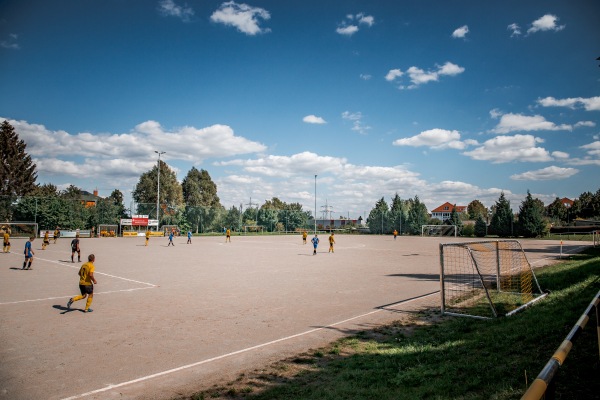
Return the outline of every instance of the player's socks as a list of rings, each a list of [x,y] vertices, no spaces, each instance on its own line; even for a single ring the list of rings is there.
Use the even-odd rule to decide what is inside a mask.
[[[32,261],[29,261],[27,269],[31,269]]]
[[[23,265],[22,269],[25,269],[26,265],[27,262],[24,262]]]
[[[79,296],[76,296],[71,299],[73,303],[74,302],[78,301],[80,300],[84,298],[85,297],[81,295],[77,295]]]
[[[86,304],[85,309],[87,312],[92,302],[93,298],[89,296],[88,297]]]

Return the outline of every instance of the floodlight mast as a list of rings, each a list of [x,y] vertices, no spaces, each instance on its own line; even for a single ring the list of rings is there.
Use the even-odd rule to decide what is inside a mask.
[[[317,213],[317,176],[315,173],[315,198],[314,217],[314,233],[316,237],[317,231],[317,223],[316,219]]]
[[[156,151],[154,152],[158,154],[157,176],[157,200],[156,209],[157,217],[156,215],[157,221],[157,232],[159,229],[159,209],[160,189],[160,157],[161,155],[167,153],[163,151],[163,152]]]

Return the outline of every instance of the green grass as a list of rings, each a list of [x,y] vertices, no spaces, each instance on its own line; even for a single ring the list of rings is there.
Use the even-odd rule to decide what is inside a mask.
[[[252,376],[240,384],[240,389],[222,388],[199,394],[194,398],[262,399],[519,399],[556,350],[600,288],[600,249],[590,249],[583,254],[572,256],[570,260],[535,272],[541,287],[550,291],[550,296],[515,316],[485,321],[458,317],[441,317],[435,311],[425,310],[412,322],[402,322],[340,340],[327,347],[299,356],[273,367],[270,373],[261,372],[261,382],[252,389]],[[556,379],[556,399],[597,399],[600,392],[600,365],[594,315],[580,334]],[[433,319],[435,323],[424,323]]]

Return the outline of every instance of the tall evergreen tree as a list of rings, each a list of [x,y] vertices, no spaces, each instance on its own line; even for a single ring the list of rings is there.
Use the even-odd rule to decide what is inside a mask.
[[[384,233],[389,232],[389,223],[388,219],[389,209],[387,204],[383,197],[376,203],[376,204],[374,209],[371,210],[368,217],[367,222],[371,233],[380,234]]]
[[[451,213],[451,215],[449,221],[450,225],[455,225],[457,230],[457,235],[461,235],[463,225],[460,217],[456,209],[456,206],[453,206]]]
[[[389,218],[393,229],[397,230],[402,234],[403,230],[405,230],[406,221],[405,208],[406,208],[405,203],[400,197],[397,193],[396,193],[392,200],[390,211],[390,216]]]
[[[542,236],[546,229],[546,221],[544,217],[545,210],[543,202],[538,199],[534,199],[528,189],[526,199],[521,203],[519,214],[519,230],[521,235],[532,238],[535,237]]]
[[[13,212],[13,204],[14,197],[28,195],[35,191],[37,175],[36,170],[36,166],[33,162],[30,155],[26,151],[26,143],[22,140],[20,140],[13,126],[5,119],[0,126],[0,220],[11,220]]]
[[[474,232],[475,236],[480,237],[485,237],[487,233],[487,226],[485,221],[482,215],[479,214],[477,217],[474,228]]]
[[[417,195],[412,199],[408,199],[409,209],[407,219],[407,229],[409,233],[414,235],[421,234],[422,225],[427,224],[429,220],[429,216],[425,204],[421,202]]]
[[[501,237],[506,237],[513,236],[514,234],[513,220],[514,218],[510,203],[506,198],[502,191],[499,199],[495,205],[495,210],[490,223],[490,230],[492,234],[495,234]]]

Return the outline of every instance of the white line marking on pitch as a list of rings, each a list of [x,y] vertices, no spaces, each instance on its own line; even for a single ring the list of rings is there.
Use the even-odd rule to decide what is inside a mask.
[[[154,287],[157,287],[158,285],[146,282],[131,279],[105,273],[96,271],[95,274],[102,275],[114,278],[132,282],[146,285]],[[77,269],[81,268],[79,266],[69,265],[68,263],[54,260],[50,260],[38,257],[34,257],[37,259],[48,262],[52,263],[71,268]]]
[[[45,298],[39,299],[34,299],[17,301],[0,303],[0,305],[3,305],[14,304],[31,302],[44,301],[58,299],[64,299],[72,296],[70,295],[64,295],[66,296],[52,297]],[[94,295],[102,294],[106,294],[122,292],[136,291],[139,290],[152,289],[153,287],[148,286],[150,287],[136,288],[126,289],[110,291],[102,292],[95,292]]]
[[[274,344],[310,334],[316,332],[348,322],[357,319],[387,310],[381,308],[328,325],[324,327],[317,328],[257,345],[225,354],[190,364],[153,374],[117,384],[110,384],[106,387],[66,398],[62,400],[72,400],[107,391],[113,389],[148,380],[169,374],[205,364],[232,356],[269,346]],[[435,292],[430,294],[412,299],[398,304],[405,304],[431,296],[439,294],[439,292]]]

